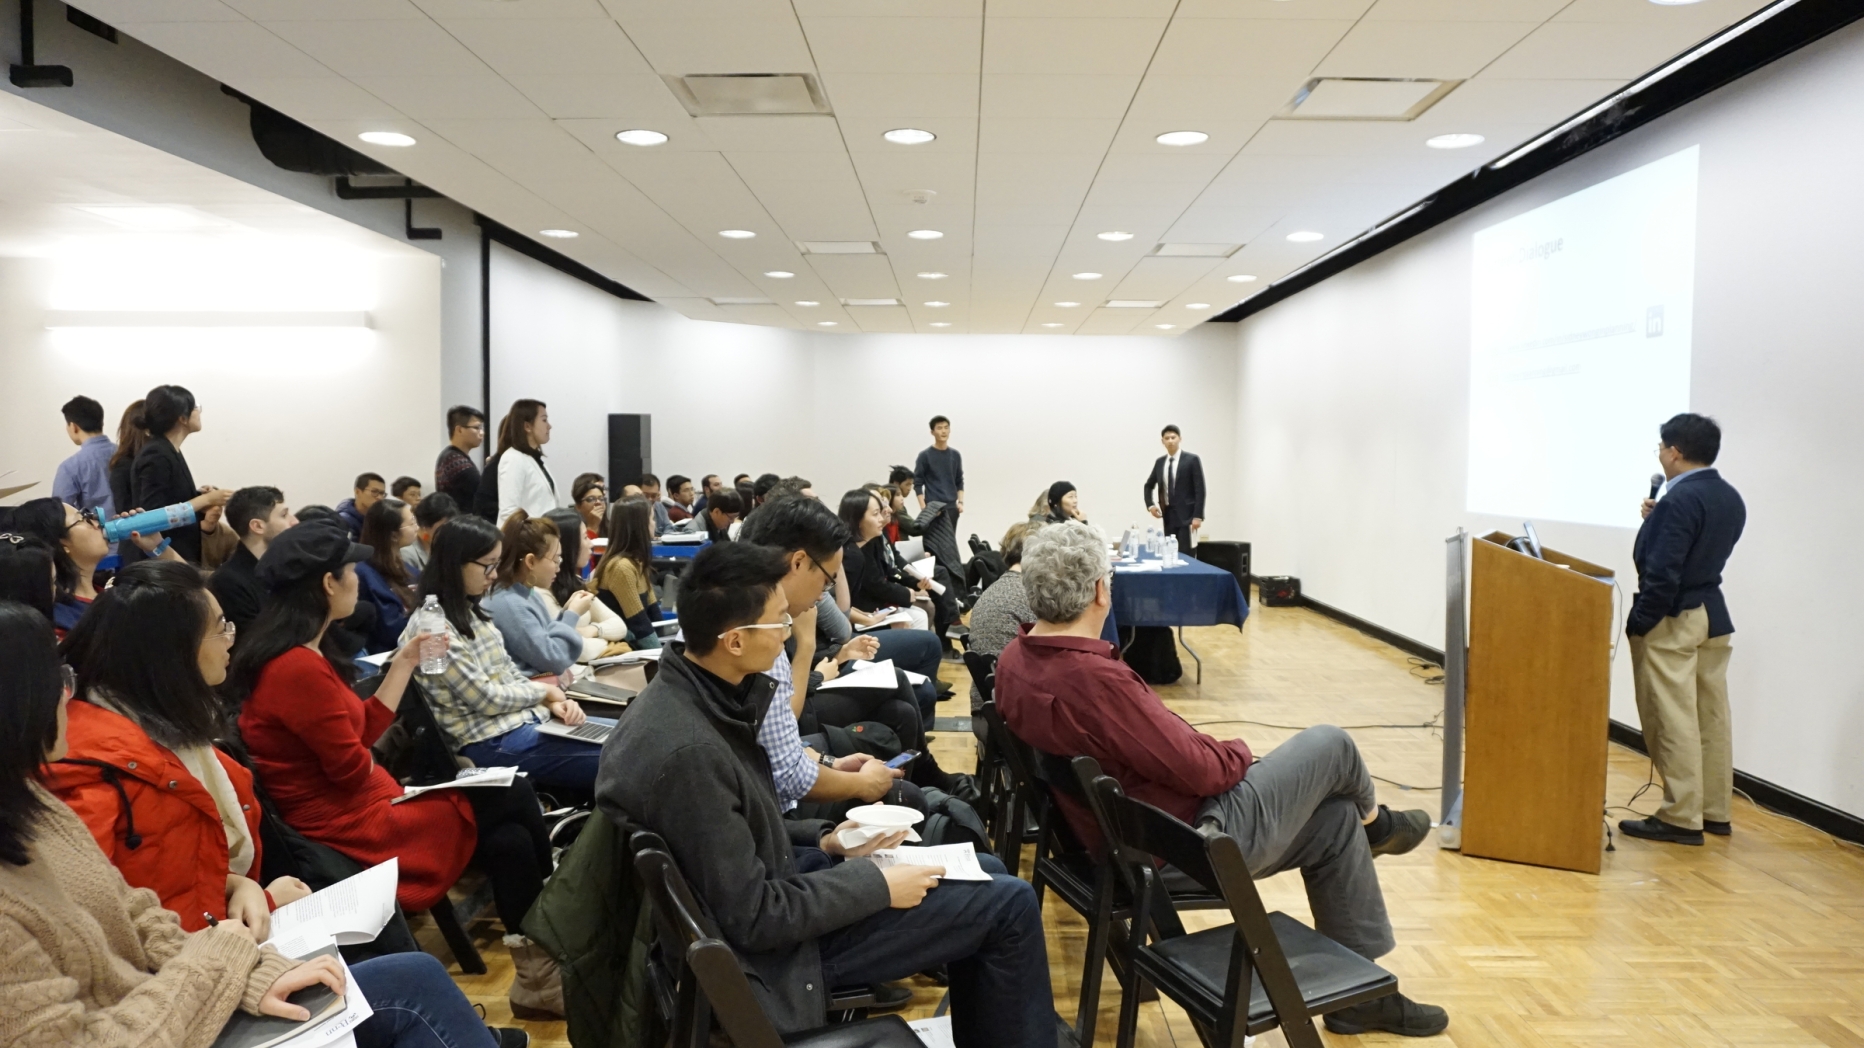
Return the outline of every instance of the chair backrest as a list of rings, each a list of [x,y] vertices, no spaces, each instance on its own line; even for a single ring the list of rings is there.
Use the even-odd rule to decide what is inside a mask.
[[[967,650],[963,655],[964,662],[972,681],[977,688],[984,702],[994,701],[994,674],[997,657]]]
[[[403,694],[393,729],[376,746],[377,758],[394,777],[405,785],[430,785],[455,779],[461,766],[459,760],[448,744],[433,713],[426,693],[418,679],[410,679]]]
[[[715,1016],[735,1048],[782,1048],[782,1038],[757,1001],[734,951],[718,937],[715,926],[706,918],[669,852],[651,845],[659,839],[646,832],[634,834],[630,842],[639,846],[635,856],[636,869],[648,888],[656,907],[663,953],[681,955],[686,968],[697,981],[699,993],[691,999],[696,1006],[700,994],[709,1007],[683,1008],[683,1023],[676,1023],[673,1043],[680,1046],[704,1044],[711,1018]],[[690,992],[688,980],[682,980],[682,996]]]

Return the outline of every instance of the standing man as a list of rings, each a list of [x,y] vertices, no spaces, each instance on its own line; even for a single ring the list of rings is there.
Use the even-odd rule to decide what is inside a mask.
[[[1661,500],[1645,500],[1633,555],[1640,585],[1625,626],[1633,662],[1635,694],[1647,748],[1664,783],[1664,804],[1652,818],[1620,821],[1620,830],[1633,837],[1701,846],[1704,832],[1729,835],[1732,794],[1732,735],[1726,680],[1733,628],[1720,587],[1722,570],[1745,525],[1745,504],[1737,492],[1711,467],[1718,455],[1721,435],[1718,425],[1706,416],[1684,413],[1662,425],[1658,455],[1666,481]]]
[[[964,508],[964,477],[961,453],[949,446],[951,424],[947,416],[937,415],[928,422],[934,445],[921,451],[917,457],[912,478],[918,491],[918,502],[921,512],[916,520],[923,533],[925,549],[935,557],[938,567],[944,570],[946,577],[938,580],[950,591],[965,578],[956,538],[958,519]]]
[[[440,454],[436,463],[435,490],[449,494],[463,511],[470,512],[474,505],[481,479],[481,471],[469,455],[485,442],[485,414],[472,406],[460,405],[450,409],[447,414],[450,441]]]
[[[1144,496],[1150,515],[1163,520],[1163,526],[1167,533],[1177,538],[1180,552],[1188,557],[1192,548],[1192,537],[1203,522],[1206,491],[1201,461],[1196,454],[1181,451],[1181,432],[1175,424],[1168,424],[1162,430],[1160,439],[1167,453],[1157,459],[1144,488]]]
[[[100,402],[79,394],[62,406],[68,438],[80,449],[62,462],[56,471],[52,494],[62,502],[81,511],[96,509],[98,519],[107,521],[115,517],[109,479],[109,463],[117,448],[104,431],[104,413]]]

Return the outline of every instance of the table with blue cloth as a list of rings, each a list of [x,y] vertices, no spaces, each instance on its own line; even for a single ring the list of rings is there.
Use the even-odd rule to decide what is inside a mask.
[[[1247,600],[1233,573],[1186,557],[1175,566],[1158,570],[1124,570],[1116,564],[1112,590],[1112,606],[1101,636],[1118,646],[1118,626],[1160,626],[1177,628],[1178,641],[1192,657],[1197,666],[1197,681],[1201,684],[1201,656],[1184,641],[1183,627],[1231,624],[1241,628],[1249,612]]]

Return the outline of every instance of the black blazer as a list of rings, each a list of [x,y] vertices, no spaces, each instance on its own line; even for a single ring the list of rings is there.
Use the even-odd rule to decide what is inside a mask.
[[[1659,500],[1639,530],[1632,552],[1640,586],[1627,620],[1626,633],[1639,637],[1649,632],[1662,619],[1701,605],[1708,610],[1710,638],[1734,632],[1720,586],[1723,568],[1745,525],[1745,504],[1737,492],[1713,469],[1704,469],[1681,479]]]
[[[846,574],[852,606],[871,613],[881,607],[893,606],[904,607],[912,602],[913,591],[891,580],[881,556],[880,543],[885,541],[883,536],[875,538],[864,546],[857,546],[852,540],[845,546],[842,571]]]
[[[1188,523],[1191,519],[1204,519],[1206,488],[1200,459],[1196,454],[1180,451],[1172,489],[1169,493],[1169,509],[1178,518]],[[1148,507],[1159,504],[1154,495],[1155,489],[1163,489],[1167,455],[1157,459],[1145,485],[1144,500]]]
[[[131,500],[126,508],[157,509],[191,500],[200,494],[187,462],[180,451],[163,435],[151,439],[138,453],[131,473]],[[201,532],[198,524],[192,524],[166,531],[178,555],[197,566],[201,563]]]

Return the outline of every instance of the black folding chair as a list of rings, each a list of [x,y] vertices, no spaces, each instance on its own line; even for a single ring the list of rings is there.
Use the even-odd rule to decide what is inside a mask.
[[[1241,1048],[1244,1038],[1279,1026],[1291,1048],[1322,1048],[1313,1017],[1397,992],[1394,975],[1282,912],[1265,913],[1238,843],[1226,834],[1197,830],[1155,807],[1127,797],[1116,781],[1104,774],[1093,781],[1093,790],[1110,824],[1115,859],[1138,887],[1130,935],[1115,944],[1130,975],[1124,986],[1117,1048],[1131,1048],[1134,1041],[1141,984],[1151,984],[1186,1010],[1206,1044]],[[1227,902],[1233,923],[1187,934],[1167,907],[1159,907],[1160,863],[1167,863]]]
[[[991,823],[994,819],[996,798],[1001,790],[1007,789],[1007,771],[991,743],[987,724],[981,715],[982,704],[993,701],[994,693],[996,656],[965,650],[963,657],[968,672],[979,693],[979,699],[974,701],[971,713],[972,730],[976,740],[978,757],[975,776],[981,795],[975,805],[986,820],[994,842],[997,829]]]

